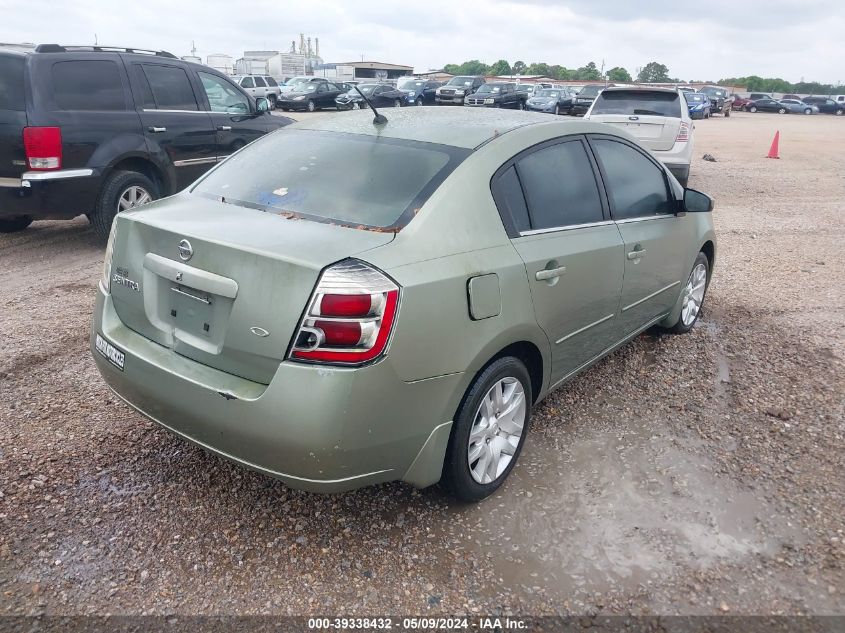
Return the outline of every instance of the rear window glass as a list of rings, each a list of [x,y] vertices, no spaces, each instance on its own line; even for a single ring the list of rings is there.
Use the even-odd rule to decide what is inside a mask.
[[[0,109],[21,111],[25,110],[24,91],[24,59],[19,57],[8,55],[0,55]]]
[[[59,110],[88,111],[102,111],[125,110],[126,106],[123,87],[117,63],[106,60],[80,60],[76,61],[56,62],[52,67],[52,75],[55,105]]]
[[[397,230],[406,225],[446,177],[469,154],[468,150],[443,145],[362,135],[300,130],[285,130],[264,137],[245,150],[234,155],[200,181],[192,191],[197,194],[220,199],[225,202],[291,217],[297,217],[358,227]]]
[[[681,118],[680,95],[674,92],[621,91],[604,91],[596,98],[591,114],[649,115]]]

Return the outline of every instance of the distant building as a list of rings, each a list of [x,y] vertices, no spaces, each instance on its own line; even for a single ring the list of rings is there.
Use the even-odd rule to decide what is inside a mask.
[[[234,61],[232,56],[224,54],[212,54],[207,56],[207,60],[206,65],[226,75],[234,75]]]
[[[353,62],[327,64],[320,64],[314,67],[314,75],[340,81],[379,82],[395,83],[399,77],[412,75],[413,67],[409,66],[369,61]]]
[[[268,60],[268,74],[278,80],[284,80],[296,76],[307,75],[309,68],[307,56],[297,53],[279,53]]]

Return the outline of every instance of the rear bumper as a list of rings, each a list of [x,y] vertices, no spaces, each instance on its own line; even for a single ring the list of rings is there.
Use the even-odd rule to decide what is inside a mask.
[[[26,172],[18,179],[0,178],[0,217],[27,215],[36,219],[45,218],[71,218],[93,210],[100,188],[100,176],[93,169],[75,169],[52,172]]]
[[[112,390],[135,409],[167,429],[216,454],[279,479],[294,488],[327,493],[340,492],[386,481],[402,480],[421,488],[439,481],[453,413],[444,410],[463,379],[460,373],[407,383],[398,378],[388,360],[356,370],[319,367],[283,362],[269,385],[263,385],[199,364],[143,337],[123,325],[115,313],[110,295],[99,287],[91,336],[91,352],[103,377]],[[120,370],[95,349],[97,333],[125,354],[124,369]]]

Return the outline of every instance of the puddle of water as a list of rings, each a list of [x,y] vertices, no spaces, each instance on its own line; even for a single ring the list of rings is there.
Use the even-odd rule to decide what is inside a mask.
[[[530,435],[519,462],[503,492],[475,507],[456,509],[451,535],[475,556],[491,559],[498,578],[511,588],[542,588],[553,597],[568,598],[580,591],[601,592],[636,589],[682,568],[704,568],[728,559],[733,560],[760,553],[770,555],[781,549],[781,539],[767,537],[766,532],[791,538],[789,527],[778,525],[774,510],[752,492],[740,489],[729,479],[714,475],[714,466],[706,457],[686,451],[676,438],[666,436],[661,422],[617,425],[596,420],[596,424],[576,431],[564,427],[558,439]]]

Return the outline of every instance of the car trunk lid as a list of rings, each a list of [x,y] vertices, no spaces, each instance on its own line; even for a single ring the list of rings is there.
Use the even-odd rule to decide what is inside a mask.
[[[394,235],[310,221],[287,219],[276,214],[183,194],[163,203],[154,203],[137,212],[118,215],[110,291],[118,317],[127,327],[179,354],[206,365],[257,382],[268,384],[285,355],[321,271],[328,265],[391,242]]]
[[[679,133],[681,119],[657,116],[635,115],[626,116],[618,115],[601,114],[589,116],[591,121],[606,123],[623,129],[639,140],[647,148],[653,150],[671,150]]]

